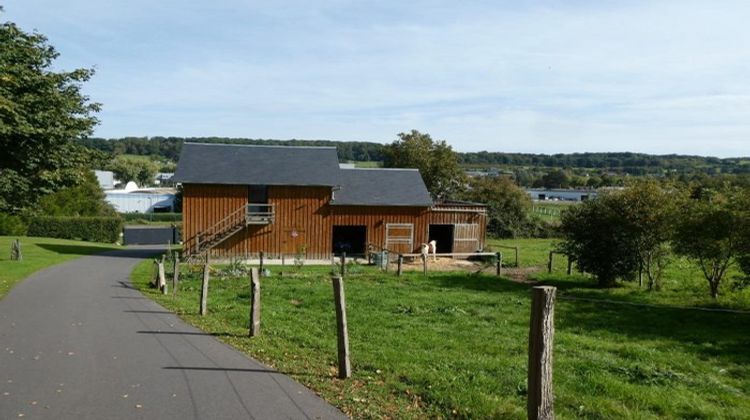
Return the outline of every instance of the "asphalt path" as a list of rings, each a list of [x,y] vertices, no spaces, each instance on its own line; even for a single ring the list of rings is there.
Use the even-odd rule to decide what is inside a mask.
[[[85,257],[40,271],[16,286],[0,303],[0,419],[204,419],[345,418],[341,412],[292,379],[269,368],[183,322],[173,314],[146,298],[129,284],[129,274],[136,264],[155,253],[153,249],[129,249]]]

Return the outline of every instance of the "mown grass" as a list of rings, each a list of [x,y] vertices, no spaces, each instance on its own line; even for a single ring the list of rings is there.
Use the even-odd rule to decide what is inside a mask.
[[[492,276],[461,273],[432,273],[427,277],[411,272],[400,278],[368,268],[360,268],[346,279],[347,306],[354,377],[349,380],[336,379],[335,319],[328,267],[306,267],[294,276],[279,277],[272,266],[273,276],[262,279],[262,336],[248,339],[249,289],[247,277],[212,277],[209,296],[209,315],[197,316],[200,283],[198,273],[184,275],[177,297],[160,295],[148,286],[153,264],[145,261],[132,274],[133,285],[189,322],[304,383],[355,418],[383,417],[400,418],[449,417],[474,418],[525,418],[529,286]],[[558,418],[744,418],[750,409],[750,315],[696,311],[669,306],[647,307],[560,299],[556,308],[555,377],[556,411]],[[580,276],[570,279],[565,293],[578,287],[586,290],[591,281]],[[541,251],[522,250],[522,261],[532,261]]]
[[[29,237],[14,237],[0,236],[0,300],[4,297],[13,286],[31,274],[43,268],[82,256],[117,248],[116,245],[47,238]],[[10,261],[11,242],[16,239],[20,239],[23,257],[23,261]]]

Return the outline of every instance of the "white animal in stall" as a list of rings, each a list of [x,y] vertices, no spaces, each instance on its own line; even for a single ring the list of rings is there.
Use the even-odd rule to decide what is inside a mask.
[[[436,260],[437,249],[436,240],[433,240],[429,242],[429,248],[433,255],[433,261],[437,261]]]

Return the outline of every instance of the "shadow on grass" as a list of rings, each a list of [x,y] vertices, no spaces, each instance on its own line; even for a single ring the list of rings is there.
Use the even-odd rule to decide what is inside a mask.
[[[544,280],[544,284],[556,286],[562,292],[556,308],[555,320],[558,331],[585,334],[592,331],[621,335],[626,340],[642,340],[665,339],[672,341],[674,346],[688,352],[699,353],[703,357],[714,357],[726,359],[736,363],[750,363],[750,314],[722,312],[711,312],[688,308],[683,308],[667,305],[635,306],[640,303],[620,296],[603,298],[598,292],[601,288],[590,278],[573,277],[563,280]],[[446,274],[425,279],[442,288],[458,288],[486,292],[512,293],[524,298],[529,298],[531,285],[514,282],[507,279],[486,275]],[[600,301],[586,301],[564,300],[564,291],[576,289],[576,296],[587,296]],[[606,302],[601,299],[607,299],[614,302]]]
[[[492,275],[482,274],[478,275],[458,273],[445,274],[428,276],[425,280],[431,282],[440,287],[445,288],[459,288],[479,291],[527,294],[530,289],[531,285],[512,281],[505,277],[499,277]]]
[[[750,314],[710,312],[664,306],[660,307],[648,307],[585,301],[562,301],[558,303],[555,317],[556,327],[559,331],[579,331],[583,333],[591,331],[601,331],[621,335],[629,339],[640,340],[663,339],[671,340],[674,347],[681,347],[686,351],[699,353],[706,357],[726,358],[737,363],[750,363],[750,319]]]

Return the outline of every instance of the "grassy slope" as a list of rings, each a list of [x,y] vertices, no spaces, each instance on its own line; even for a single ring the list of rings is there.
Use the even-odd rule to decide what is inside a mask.
[[[304,268],[303,274],[293,278],[273,276],[262,280],[263,306],[261,338],[247,339],[249,297],[247,279],[228,278],[212,281],[207,318],[196,316],[200,283],[197,275],[187,276],[177,297],[158,295],[146,286],[153,267],[146,261],[132,273],[136,286],[189,322],[303,382],[354,417],[409,417],[442,416],[520,418],[525,416],[526,349],[528,329],[529,287],[490,276],[477,276],[455,273],[435,273],[426,278],[414,272],[399,278],[365,268],[347,278],[346,288],[354,378],[345,382],[334,378],[336,346],[331,288],[326,268]],[[556,307],[555,380],[556,407],[558,418],[624,418],[669,417],[742,418],[750,411],[750,315],[701,312],[664,306],[653,308],[585,302],[561,299]],[[522,265],[544,260],[545,241],[528,241],[522,252]],[[558,274],[558,281],[568,281],[566,293],[577,288],[590,291],[590,280],[582,277],[564,280]]]
[[[24,261],[10,261],[10,254],[11,242],[17,238],[0,236],[0,300],[17,283],[36,271],[46,267],[79,257],[83,255],[88,255],[108,249],[115,249],[115,245],[47,238],[25,237],[19,237]]]

